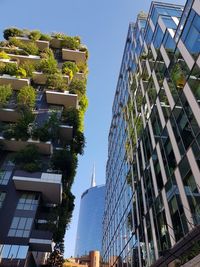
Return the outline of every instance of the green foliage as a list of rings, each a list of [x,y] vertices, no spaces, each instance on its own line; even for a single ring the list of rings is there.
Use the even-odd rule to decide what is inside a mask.
[[[51,40],[51,36],[50,35],[41,33],[40,40],[46,41],[50,41]]]
[[[36,94],[34,88],[31,86],[25,86],[21,88],[19,92],[17,97],[17,101],[19,105],[19,106],[23,106],[28,108],[32,108],[31,109],[35,106],[36,98]]]
[[[22,79],[27,77],[27,75],[26,70],[21,67],[19,67],[16,73],[16,77],[18,78],[22,78]]]
[[[10,57],[5,51],[1,51],[0,54],[0,59],[10,59]]]
[[[54,59],[54,54],[52,50],[53,49],[47,48],[46,48],[41,52],[40,57],[42,58],[46,58],[46,59],[50,58]]]
[[[12,94],[12,90],[11,85],[0,85],[0,106],[5,105],[8,101]]]
[[[9,75],[14,76],[16,75],[17,71],[18,67],[17,69],[17,64],[13,63],[9,63],[11,62],[7,63],[6,62],[4,69],[4,73]]]
[[[80,123],[79,112],[76,108],[70,107],[66,109],[63,112],[63,119],[66,124],[70,126],[73,126],[73,131],[77,131],[79,128]]]
[[[61,41],[61,46],[68,49],[72,50],[76,50],[79,49],[80,45],[79,39],[72,37],[68,36],[64,36],[66,37]]]
[[[42,142],[46,142],[50,140],[50,136],[49,134],[48,127],[49,126],[45,125],[44,126],[36,128],[37,129],[34,129],[32,134],[33,138],[34,139],[38,139]]]
[[[69,88],[68,88],[70,93],[75,94],[76,94],[80,97],[79,98],[86,93],[86,84],[85,80],[73,79],[69,86]]]
[[[56,74],[52,74],[48,75],[47,80],[47,84],[48,88],[53,90],[60,91],[65,91],[67,88],[66,82],[62,74],[60,73],[54,73]]]
[[[81,110],[85,113],[87,109],[88,105],[88,99],[86,95],[85,95],[81,96],[81,97],[79,101],[79,105]]]
[[[57,139],[58,137],[59,132],[57,131],[59,131],[59,127],[60,123],[56,112],[53,112],[50,117],[47,123],[47,126],[49,133],[50,136],[53,141]]]
[[[34,70],[35,72],[35,66],[32,62],[28,61],[24,61],[24,62],[20,64],[20,67],[26,71],[26,77],[32,77],[33,75]]]
[[[38,70],[44,72],[42,73],[50,74],[54,74],[58,72],[57,66],[57,62],[53,57],[49,57],[47,58],[43,58],[40,63],[38,67]]]
[[[32,40],[34,41],[39,40],[41,36],[41,32],[37,30],[33,30],[35,31],[31,31],[28,37]]]
[[[7,126],[3,131],[3,137],[8,140],[11,140],[9,139],[14,138],[15,134],[14,132],[14,128],[12,124],[8,124]]]
[[[2,62],[0,62],[0,75],[4,74],[6,72],[4,72],[6,64]]]
[[[17,28],[7,28],[9,29],[5,29],[3,34],[5,39],[8,40],[10,36],[11,37],[16,36],[21,36],[23,33],[23,31]]]
[[[63,39],[67,37],[65,34],[61,33],[54,33],[52,36],[57,39]]]
[[[14,163],[18,165],[23,169],[30,172],[38,171],[40,168],[39,159],[40,161],[40,155],[36,146],[34,145],[27,145],[26,148],[25,148],[21,150],[15,154],[13,159]]]
[[[88,71],[87,64],[83,62],[78,62],[77,65],[79,72],[86,74],[88,73]]]
[[[24,51],[28,53],[30,55],[37,55],[39,54],[39,50],[35,43],[25,43],[27,44],[23,44],[21,48],[25,50]]]
[[[84,52],[85,52],[86,58],[87,60],[89,57],[89,53],[87,47],[83,46],[80,46],[79,51]]]
[[[74,137],[72,141],[72,143],[71,147],[72,151],[73,151],[78,154],[83,155],[84,151],[85,143],[85,138],[83,133],[79,131],[78,131]]]
[[[13,37],[9,39],[9,44],[14,46],[17,47],[22,48],[23,46],[23,44],[21,40],[16,38],[17,37]]]
[[[79,70],[79,69],[76,64],[76,63],[69,61],[67,61],[63,63],[62,68],[62,72],[65,73],[65,69],[67,68],[71,70],[74,76]]]
[[[71,79],[72,81],[73,76],[73,73],[71,69],[67,67],[65,67],[62,71],[62,73],[68,76],[70,81]]]

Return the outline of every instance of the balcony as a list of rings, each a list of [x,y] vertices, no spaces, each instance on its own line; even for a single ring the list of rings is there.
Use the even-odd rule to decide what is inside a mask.
[[[68,141],[72,140],[73,136],[73,128],[72,126],[60,125],[59,128],[59,134],[61,141]]]
[[[40,40],[36,40],[35,42],[34,40],[35,43],[36,45],[40,51],[45,50],[43,49],[49,48],[49,42],[47,41]],[[26,37],[15,37],[18,39],[22,42],[25,43],[29,43],[33,42],[34,41],[33,40],[30,39]]]
[[[0,85],[6,85],[10,84],[13,89],[15,90],[19,90],[21,87],[26,86],[30,84],[30,80],[28,79],[23,79],[14,77],[16,76],[12,76],[4,74],[2,75],[0,75]]]
[[[41,58],[39,57],[41,56],[33,55],[22,55],[8,54],[8,55],[11,59],[15,59],[19,61],[21,63],[26,62],[24,61],[29,61],[33,63],[35,63],[39,62]]]
[[[20,118],[21,117],[20,113],[15,110],[16,109],[3,108],[1,109],[0,110],[0,121],[7,122],[17,122]]]
[[[73,61],[77,63],[83,62],[84,64],[86,61],[86,52],[82,52],[78,50],[71,50],[64,48],[62,48],[62,59],[65,60]]]
[[[73,94],[69,94],[69,92],[67,91],[62,92],[52,91],[48,91],[47,89],[46,94],[46,99],[48,104],[63,105],[65,107],[72,107],[77,108],[77,95]]]
[[[13,178],[12,178],[14,182],[16,190],[18,190],[40,192],[42,193],[42,199],[47,203],[60,204],[62,200],[62,176],[61,174],[49,173],[36,172],[32,173],[19,170],[14,172]]]
[[[51,142],[45,142],[37,141],[30,139],[29,139],[25,141],[21,140],[17,140],[13,138],[9,140],[5,139],[4,137],[0,136],[0,141],[4,146],[5,150],[10,151],[16,152],[20,150],[25,148],[27,145],[32,144],[37,146],[38,150],[41,154],[47,155],[51,155],[53,151],[53,148]]]
[[[48,231],[34,230],[32,230],[31,235],[29,241],[29,245],[31,250],[33,251],[48,252],[52,252],[53,250],[52,233]]]

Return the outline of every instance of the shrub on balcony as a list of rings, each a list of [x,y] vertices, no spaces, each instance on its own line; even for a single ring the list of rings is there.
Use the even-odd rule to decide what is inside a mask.
[[[9,74],[7,75],[15,76],[17,72],[17,68],[18,69],[16,64],[12,63],[9,63],[5,64],[4,70],[4,74]]]
[[[47,59],[49,58],[56,59],[54,58],[54,54],[52,50],[53,49],[47,48],[46,48],[40,53],[40,57],[43,58]]]
[[[4,74],[5,73],[4,71],[5,69],[5,65],[7,65],[3,62],[0,62],[0,75]]]
[[[80,41],[77,38],[69,36],[65,36],[63,40],[61,41],[61,45],[64,49],[65,48],[72,50],[76,50],[79,49],[80,45]]]
[[[86,109],[87,111],[88,103],[88,99],[86,95],[82,95],[79,101],[79,104],[80,110],[84,112],[85,114]]]
[[[11,85],[0,85],[0,107],[6,104],[11,96],[12,94],[12,89]]]
[[[60,73],[54,73],[56,74],[52,74],[48,75],[47,80],[47,87],[50,89],[58,91],[65,91],[67,87],[66,84],[66,82],[62,74]]]
[[[63,120],[67,125],[72,126],[73,126],[73,131],[77,131],[79,128],[80,122],[79,111],[75,108],[70,107],[66,109],[63,112],[62,117],[63,115]]]
[[[7,40],[10,38],[8,37],[19,36],[23,35],[23,31],[17,28],[7,28],[9,29],[5,29],[3,34],[5,39]]]
[[[13,37],[9,39],[9,43],[10,45],[15,47],[22,48],[23,46],[23,44],[21,40],[16,38],[17,37]]]
[[[70,81],[71,81],[73,77],[73,73],[71,69],[67,67],[65,67],[62,71],[63,74],[68,76]]]
[[[40,62],[37,68],[38,71],[42,71],[43,73],[50,74],[54,74],[58,72],[57,66],[57,62],[54,58],[50,57],[46,58],[43,58]]]
[[[14,135],[14,130],[13,125],[9,124],[11,125],[7,125],[7,126],[3,131],[3,137],[8,140],[12,139],[13,137],[14,139],[15,133]]]
[[[74,79],[73,79],[69,86],[69,88],[68,88],[70,93],[75,94],[76,94],[80,97],[86,93],[86,82],[84,80]]]
[[[35,105],[36,99],[36,94],[34,88],[31,86],[25,86],[21,88],[18,94],[17,99],[17,103],[18,101],[19,106],[23,107],[27,107],[28,109],[28,106],[31,110]]]
[[[33,40],[34,41],[39,40],[41,36],[41,32],[37,30],[33,30],[35,31],[31,31],[29,35],[28,34],[29,39]]]
[[[80,63],[77,63],[77,66],[80,73],[82,73],[87,74],[88,72],[87,64],[82,62],[78,62]]]
[[[83,155],[84,151],[85,143],[85,138],[83,133],[79,131],[75,134],[75,135],[72,141],[71,148],[72,151],[77,154]]]
[[[51,36],[50,35],[41,33],[40,40],[46,41],[50,41],[51,40]]]
[[[27,77],[27,75],[26,70],[21,67],[20,66],[17,70],[16,75],[17,78],[22,78],[22,79]]]
[[[23,45],[22,48],[22,49],[30,55],[37,55],[39,54],[39,50],[35,43],[27,43]]]
[[[20,63],[19,67],[20,67],[26,71],[26,77],[32,77],[33,75],[34,70],[35,72],[35,66],[32,62],[28,61],[24,61],[23,63]]]
[[[15,164],[20,166],[20,168],[24,169],[24,170],[32,172],[40,170],[40,155],[36,146],[34,145],[27,145],[26,147],[15,154],[13,160]]]
[[[14,131],[15,139],[19,139],[24,140],[26,141],[30,136],[29,127],[30,123],[32,123],[34,119],[34,116],[31,111],[26,108],[26,109],[21,110],[21,117],[17,122],[14,127]]]
[[[76,63],[69,61],[67,61],[63,63],[62,68],[62,72],[65,73],[66,68],[71,70],[74,76],[79,70],[79,69],[76,64]]]
[[[5,51],[1,51],[0,54],[0,59],[10,59],[10,57]]]

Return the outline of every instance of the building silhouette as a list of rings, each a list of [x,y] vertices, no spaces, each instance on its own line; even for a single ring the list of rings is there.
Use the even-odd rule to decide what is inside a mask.
[[[136,23],[130,23],[112,109],[112,120],[108,140],[108,158],[106,172],[106,195],[103,225],[103,241],[102,254],[104,266],[131,266],[135,267],[150,266],[179,266],[189,261],[191,266],[195,266],[199,254],[200,236],[200,145],[199,141],[200,127],[199,107],[200,95],[200,6],[197,0],[192,1],[188,0],[185,7],[174,4],[152,2],[147,16],[142,12],[138,15]]]
[[[90,251],[101,251],[102,239],[102,222],[104,209],[105,195],[105,185],[96,186],[95,175],[95,169],[92,175],[91,183],[91,187],[84,192],[81,197],[78,225],[77,232],[75,250],[75,257],[80,257],[89,254]]]
[[[82,133],[77,122],[79,118],[78,112],[85,113],[80,104],[81,93],[78,97],[80,86],[84,91],[86,87],[84,68],[79,69],[79,65],[87,67],[87,53],[86,48],[82,46],[79,39],[60,34],[48,35],[35,31],[22,30],[14,28],[4,30],[5,40],[1,42],[0,49],[0,150],[0,266],[39,266],[46,263],[49,256],[54,249],[54,245],[60,249],[62,245],[67,222],[73,209],[73,196],[70,191],[76,164],[77,154],[81,154],[82,149],[77,138],[81,137],[83,142]],[[76,92],[71,88],[75,83],[80,85]]]

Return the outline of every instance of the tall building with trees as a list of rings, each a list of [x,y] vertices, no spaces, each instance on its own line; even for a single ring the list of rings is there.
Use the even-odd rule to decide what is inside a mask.
[[[87,107],[86,89],[88,52],[78,36],[72,37],[59,33],[49,35],[36,31],[21,30],[16,28],[9,28],[4,31],[4,41],[0,42],[0,172],[0,266],[38,266],[48,262],[49,266],[62,266],[62,255],[64,248],[64,236],[66,228],[70,221],[74,205],[74,197],[71,190],[78,162],[77,158],[78,154],[83,154],[85,141],[83,131],[84,114]]]
[[[200,241],[200,121],[199,113],[200,91],[200,9],[199,0],[187,0],[185,7],[174,4],[152,2],[148,15],[140,12],[135,23],[130,24],[124,52],[112,110],[112,120],[109,135],[108,159],[106,173],[106,195],[103,228],[103,266],[131,266],[135,267],[150,266],[154,267],[161,266],[196,266],[199,261]]]

